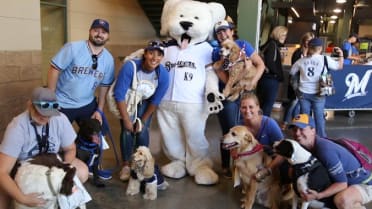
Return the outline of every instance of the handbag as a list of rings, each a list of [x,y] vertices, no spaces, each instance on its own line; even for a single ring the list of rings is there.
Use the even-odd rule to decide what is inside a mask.
[[[328,69],[328,64],[326,56],[322,56],[324,57],[324,64],[323,69],[320,76],[319,81],[319,96],[331,96],[335,94],[336,93],[336,89],[335,89],[333,80],[332,76],[329,72]]]
[[[141,96],[136,94],[137,84],[137,77],[136,73],[137,71],[136,64],[131,60],[128,61],[132,63],[134,71],[133,75],[132,84],[131,88],[129,89],[128,90],[126,94],[125,99],[127,106],[127,111],[130,117],[136,114],[137,106],[137,105],[141,100]],[[109,89],[108,93],[107,94],[107,99],[108,107],[111,113],[118,118],[121,118],[121,116],[116,103],[114,96],[114,88],[116,84],[116,79]]]

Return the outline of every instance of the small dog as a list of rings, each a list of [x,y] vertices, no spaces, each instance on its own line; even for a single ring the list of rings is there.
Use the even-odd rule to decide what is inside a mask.
[[[133,195],[137,194],[141,191],[144,192],[143,197],[144,199],[155,200],[157,197],[157,190],[164,190],[168,188],[169,184],[165,181],[163,176],[161,174],[159,169],[157,165],[155,165],[155,161],[149,149],[145,146],[139,146],[134,154],[133,152],[131,167],[131,174],[128,185],[126,193],[128,195]]]
[[[15,174],[15,181],[22,192],[26,194],[31,193],[40,193],[42,198],[47,201],[43,207],[37,207],[40,209],[58,208],[59,204],[57,199],[59,195],[70,196],[74,192],[75,186],[73,179],[76,173],[76,168],[70,166],[70,164],[63,163],[57,154],[53,154],[45,153],[46,154],[41,154],[29,160],[18,163],[12,172]],[[32,209],[29,207],[21,204],[15,201],[15,209]],[[81,208],[85,208],[85,204],[79,207]]]
[[[220,54],[223,60],[218,61],[213,65],[214,69],[218,69],[222,68],[228,70],[228,79],[223,92],[224,97],[231,101],[236,100],[239,96],[245,89],[246,86],[250,86],[254,77],[257,73],[257,69],[253,65],[251,60],[247,58],[245,54],[244,49],[240,49],[240,48],[233,40],[225,39],[221,44]]]
[[[75,141],[77,149],[76,157],[86,163],[90,171],[92,171],[93,175],[92,183],[97,187],[104,187],[105,185],[100,179],[98,175],[99,164],[99,160],[101,157],[101,140],[100,136],[101,130],[101,124],[97,119],[93,119],[89,118],[90,119],[84,119],[79,122],[79,130],[78,135]]]
[[[286,158],[288,162],[292,165],[293,169],[293,186],[298,196],[300,197],[302,193],[307,193],[308,189],[315,190],[319,192],[327,188],[331,183],[328,173],[325,167],[308,151],[304,148],[296,141],[288,139],[283,140],[279,141],[274,144],[274,152]],[[332,198],[325,198],[320,201],[315,200],[310,202],[302,201],[301,209],[306,209],[310,206],[313,208],[325,208],[325,202],[332,204]],[[297,208],[297,201],[293,201],[293,208]]]
[[[263,151],[263,147],[255,138],[252,134],[245,126],[240,125],[232,127],[227,134],[223,136],[223,148],[236,151],[237,153],[231,156],[234,158],[234,186],[238,186],[242,180],[243,186],[243,191],[245,191],[245,197],[243,198],[241,207],[245,209],[251,209],[255,201],[255,200],[266,207],[278,209],[280,201],[280,191],[279,180],[280,182],[279,172],[275,171],[263,181],[259,182],[254,179],[254,176],[260,168],[267,166],[271,162],[272,158]]]

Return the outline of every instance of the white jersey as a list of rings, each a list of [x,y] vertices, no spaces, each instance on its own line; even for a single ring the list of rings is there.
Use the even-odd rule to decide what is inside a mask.
[[[213,49],[207,41],[196,45],[189,46],[185,49],[181,50],[178,46],[170,46],[166,48],[162,64],[166,67],[170,74],[170,85],[163,99],[165,101],[173,101],[189,103],[204,103],[204,95],[206,79],[206,73],[205,66],[212,62],[212,53]]]
[[[324,55],[316,54],[310,57],[304,57],[298,60],[292,67],[290,73],[291,75],[295,75],[299,72],[300,74],[299,89],[302,93],[311,94],[317,94],[319,90],[319,81],[324,65]],[[337,70],[339,67],[339,63],[333,59],[328,56],[326,56],[328,64],[328,70]]]

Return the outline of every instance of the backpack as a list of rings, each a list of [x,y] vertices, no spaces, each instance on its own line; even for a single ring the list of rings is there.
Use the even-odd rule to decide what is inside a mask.
[[[367,147],[360,143],[356,141],[349,139],[345,138],[342,138],[338,139],[333,139],[334,142],[344,147],[345,148],[355,156],[361,164],[364,169],[371,171],[372,169],[372,153]]]

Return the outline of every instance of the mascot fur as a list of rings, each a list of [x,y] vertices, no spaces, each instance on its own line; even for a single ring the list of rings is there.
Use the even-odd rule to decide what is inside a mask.
[[[173,38],[167,44],[162,62],[167,68],[170,74],[170,85],[157,111],[157,117],[160,129],[163,139],[162,147],[164,152],[171,162],[163,166],[161,170],[165,176],[177,179],[183,177],[187,174],[194,177],[196,183],[202,185],[211,185],[218,182],[218,176],[212,169],[212,162],[208,155],[209,144],[205,136],[205,131],[206,121],[209,114],[219,112],[223,107],[221,102],[224,98],[218,90],[218,77],[212,69],[207,67],[212,61],[211,57],[213,48],[207,41],[213,34],[213,28],[216,23],[224,19],[226,14],[224,8],[221,4],[212,2],[208,3],[190,0],[167,0],[164,5],[161,20],[161,34]]]

